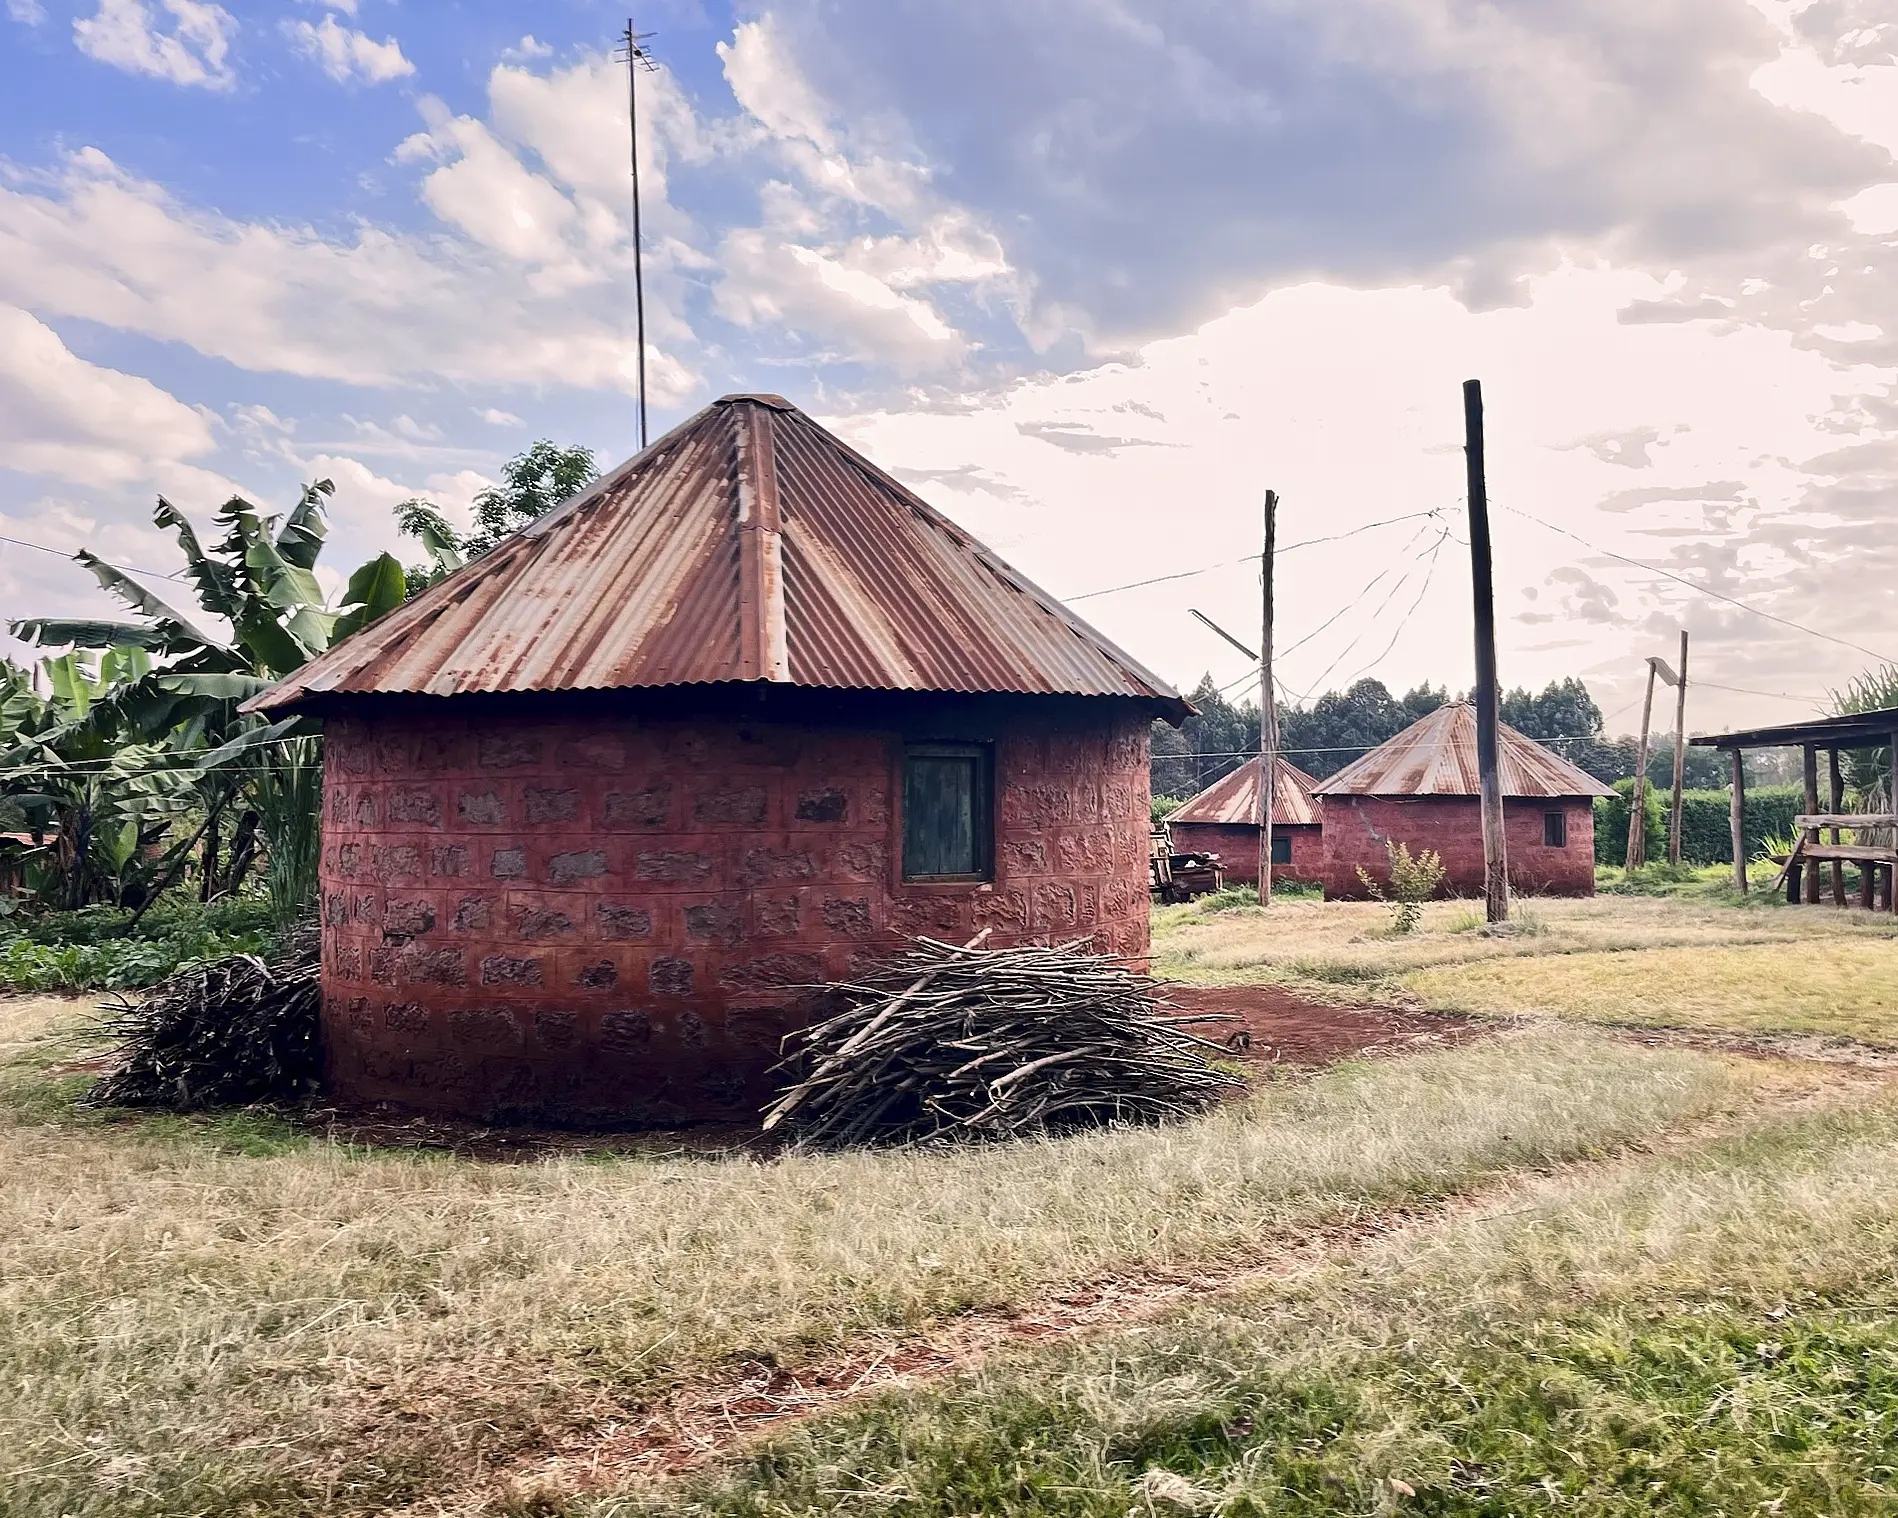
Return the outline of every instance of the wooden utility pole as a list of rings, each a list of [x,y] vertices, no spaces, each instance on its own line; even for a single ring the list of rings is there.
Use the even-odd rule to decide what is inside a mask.
[[[1645,862],[1645,808],[1646,770],[1649,748],[1653,697],[1657,671],[1657,661],[1651,657],[1647,661],[1648,670],[1637,763],[1631,795],[1629,827],[1624,868],[1631,873]]]
[[[1669,842],[1669,862],[1674,865],[1681,864],[1682,853],[1683,788],[1684,780],[1684,720],[1688,681],[1688,632],[1683,628],[1680,637],[1680,661],[1678,675],[1672,782],[1672,797]]]
[[[1267,489],[1264,500],[1264,520],[1262,566],[1262,630],[1260,654],[1261,705],[1260,768],[1258,803],[1260,816],[1259,851],[1259,902],[1262,907],[1270,905],[1273,837],[1273,816],[1276,794],[1276,764],[1278,744],[1275,690],[1273,676],[1274,568],[1277,492]]]
[[[1748,891],[1745,827],[1745,784],[1743,751],[1736,747],[1729,751],[1731,763],[1730,828],[1735,886],[1743,897]]]
[[[1477,741],[1487,921],[1493,924],[1508,921],[1509,897],[1504,814],[1499,765],[1499,686],[1496,661],[1492,560],[1485,472],[1483,412],[1480,380],[1466,380],[1463,389],[1466,430],[1466,456],[1474,607]]]

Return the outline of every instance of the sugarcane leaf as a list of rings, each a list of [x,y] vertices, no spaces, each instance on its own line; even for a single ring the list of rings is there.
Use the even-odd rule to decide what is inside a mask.
[[[197,763],[200,770],[209,771],[227,766],[297,733],[303,725],[302,717],[294,716],[277,722],[246,729],[225,743],[199,757]]]

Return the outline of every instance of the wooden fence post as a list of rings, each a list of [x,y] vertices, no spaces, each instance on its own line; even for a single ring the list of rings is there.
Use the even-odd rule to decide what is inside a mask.
[[[1735,883],[1738,890],[1744,897],[1748,891],[1745,822],[1744,767],[1742,750],[1736,747],[1729,750],[1731,765],[1730,820]]]

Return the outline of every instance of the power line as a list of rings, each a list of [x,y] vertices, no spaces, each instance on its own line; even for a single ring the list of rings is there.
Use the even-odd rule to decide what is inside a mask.
[[[1190,578],[1220,569],[1260,561],[1262,554],[1251,554],[1189,570],[1172,573],[1112,587],[1065,597],[1064,601],[1071,603],[1138,588]],[[1340,541],[1375,529],[1425,517],[1435,517],[1441,515],[1442,507],[1368,523],[1339,534],[1309,539],[1276,548],[1275,553],[1286,554],[1306,547]]]
[[[1570,531],[1517,508],[1505,506],[1512,513],[1578,543],[1594,552],[1643,571],[1660,575],[1702,595],[1727,604],[1774,623],[1838,645],[1850,648],[1886,663],[1896,662],[1888,655],[1764,610],[1736,598],[1712,589],[1666,569],[1605,549]]]
[[[0,541],[49,554],[73,561],[74,555],[68,551],[0,534]],[[180,577],[175,573],[159,572],[100,560],[109,567],[121,572],[145,577],[177,581]]]

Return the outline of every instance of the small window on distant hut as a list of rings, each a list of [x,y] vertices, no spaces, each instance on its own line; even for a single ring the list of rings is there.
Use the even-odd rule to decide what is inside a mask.
[[[903,787],[903,876],[908,881],[989,879],[993,859],[990,750],[983,744],[915,743],[905,745]]]
[[[1565,847],[1567,840],[1566,817],[1564,811],[1552,810],[1543,813],[1543,841],[1545,846],[1558,848]]]
[[[1292,839],[1290,835],[1275,830],[1271,840],[1271,860],[1273,864],[1289,864],[1292,860]]]

